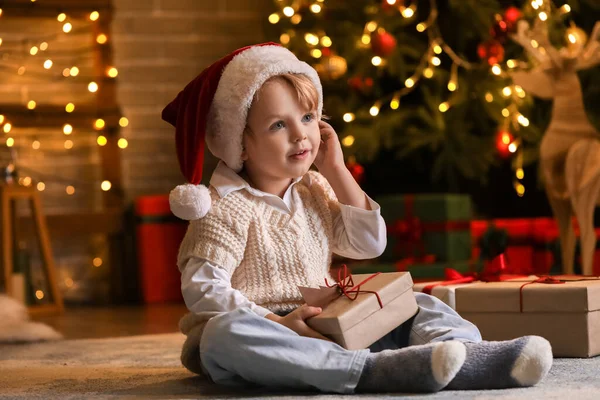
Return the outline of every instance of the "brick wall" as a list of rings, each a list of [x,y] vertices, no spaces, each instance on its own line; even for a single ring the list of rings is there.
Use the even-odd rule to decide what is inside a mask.
[[[218,58],[239,47],[263,41],[263,24],[272,0],[114,0],[115,15],[112,27],[112,41],[115,57],[115,63],[119,69],[118,100],[123,112],[130,119],[130,125],[121,132],[129,142],[129,147],[123,154],[123,177],[128,199],[132,200],[143,194],[166,193],[176,185],[183,182],[176,160],[173,128],[160,119],[160,111],[192,79],[204,68]],[[207,169],[215,162],[209,158]]]

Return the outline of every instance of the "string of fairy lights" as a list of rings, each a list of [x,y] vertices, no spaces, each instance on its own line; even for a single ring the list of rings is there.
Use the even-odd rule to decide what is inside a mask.
[[[89,77],[82,74],[79,64],[93,56],[94,47],[90,46],[66,50],[52,50],[53,42],[62,35],[92,35],[89,24],[97,23],[101,17],[100,11],[91,11],[87,16],[87,21],[72,19],[64,12],[58,13],[56,19],[61,27],[57,33],[47,34],[24,40],[3,40],[0,36],[0,51],[3,56],[0,60],[0,73],[15,73],[19,76],[26,76],[47,82],[82,83],[88,92],[93,94],[98,92],[103,79],[116,79],[119,73],[116,67],[108,66],[104,72],[105,77]],[[76,182],[72,179],[41,173],[32,169],[19,165],[17,170],[28,174],[18,178],[18,183],[25,186],[35,185],[38,191],[44,191],[48,182],[63,185],[66,195],[75,195],[76,189],[86,187],[93,189],[99,188],[104,192],[110,191],[113,186],[110,181],[93,182],[81,180]],[[107,126],[106,117],[94,119],[91,127],[77,126],[66,118],[61,130],[64,135],[63,147],[67,151],[75,148],[74,134],[77,130],[86,131],[91,129],[97,133],[96,144],[101,147],[107,145],[109,140],[104,131]],[[0,113],[0,128],[5,136],[4,143],[11,151],[12,164],[16,154],[14,150],[18,144],[13,133],[15,128],[10,116]],[[109,40],[108,33],[100,32],[94,36],[95,45],[102,46],[107,44]],[[45,147],[39,137],[33,137],[29,144],[33,150],[40,150]],[[24,103],[24,109],[34,112],[39,105],[33,98]],[[67,115],[75,112],[77,105],[73,102],[69,102],[63,106]],[[121,137],[115,139],[119,148],[125,150],[128,146],[128,140]],[[129,126],[129,120],[122,115],[118,120],[118,125],[123,128]],[[37,71],[27,63],[30,62],[39,69],[38,62],[43,67],[43,71]],[[0,7],[0,18],[9,16],[3,11]],[[39,179],[35,179],[29,174],[33,174]],[[8,168],[15,169],[14,164]]]
[[[382,108],[386,106],[393,111],[400,108],[401,98],[412,92],[423,79],[430,79],[434,76],[436,68],[442,65],[442,53],[451,60],[449,79],[447,83],[448,97],[438,105],[439,112],[445,113],[458,101],[459,79],[460,68],[468,72],[482,66],[476,65],[457,54],[449,44],[445,42],[437,24],[439,14],[437,0],[429,0],[429,16],[423,21],[415,22],[414,28],[419,32],[427,35],[428,46],[412,74],[404,82],[404,87],[397,91],[377,99],[368,109],[368,114],[374,118],[378,116]],[[528,95],[522,87],[511,82],[510,77],[511,71],[526,67],[529,62],[509,59],[504,62],[496,61],[489,63],[489,71],[493,76],[510,82],[497,93],[489,91],[482,93],[484,102],[491,103],[499,96],[505,101],[503,106],[499,111],[501,115],[498,136],[499,145],[505,147],[509,153],[515,154],[515,178],[513,182],[514,191],[521,197],[525,194],[523,162],[522,140],[511,132],[517,133],[522,127],[529,127],[530,121],[519,110]],[[297,25],[303,20],[299,10],[305,5],[305,0],[277,0],[281,10],[268,16],[270,24],[277,24],[284,18],[288,18],[293,25]],[[318,59],[322,57],[325,49],[329,49],[333,44],[332,39],[324,32],[320,33],[308,32],[303,35],[312,57]],[[540,21],[545,22],[553,12],[557,12],[562,16],[569,14],[572,8],[567,4],[557,8],[550,0],[531,0],[531,8],[535,10]],[[396,7],[401,17],[408,20],[415,19],[417,15],[417,0],[383,0],[386,7]],[[374,33],[385,34],[385,28],[374,20],[366,22],[356,46],[360,49],[368,49]],[[572,46],[582,46],[581,34],[577,33],[578,28],[572,25],[567,30],[567,45]],[[326,5],[324,0],[309,0],[308,9],[315,14],[320,14]],[[343,120],[349,124],[356,119],[357,113],[366,114],[362,109],[343,113]],[[372,55],[371,62],[375,67],[384,68],[387,63],[385,57],[380,55]],[[347,147],[352,146],[355,140],[353,136],[347,136],[342,139],[342,144]],[[279,41],[286,46],[290,41],[290,33],[282,33]],[[540,44],[533,39],[530,44],[535,48],[540,48]],[[498,22],[506,31],[506,23],[499,17]]]
[[[52,50],[54,41],[62,35],[91,35],[92,31],[83,24],[95,23],[101,19],[100,11],[92,11],[87,16],[87,21],[72,19],[65,13],[58,13],[56,19],[61,26],[59,32],[22,40],[0,39],[0,74],[15,74],[47,82],[82,83],[87,91],[93,94],[99,91],[103,79],[116,79],[119,72],[116,67],[110,65],[106,68],[104,77],[94,77],[86,76],[81,73],[81,63],[93,56],[94,45],[70,50]],[[25,174],[18,177],[18,184],[25,186],[35,186],[39,192],[46,190],[47,183],[63,185],[66,195],[74,195],[79,188],[100,189],[106,192],[114,189],[111,181],[94,182],[63,177],[42,172],[23,165],[14,166],[18,147],[23,141],[16,141],[15,128],[28,128],[24,126],[14,126],[10,115],[0,113],[0,130],[5,136],[4,143],[8,149],[11,161],[5,172],[12,173],[16,170]],[[105,147],[110,139],[104,131],[108,127],[105,118],[94,118],[91,127],[79,126],[69,120],[68,116],[75,112],[78,106],[75,102],[69,102],[63,105],[67,118],[60,129],[64,137],[63,147],[65,151],[73,149],[75,145],[73,137],[77,130],[96,132],[96,145]],[[69,290],[77,289],[87,279],[81,274],[92,274],[89,269],[82,271],[62,271],[65,275],[61,280],[63,287]],[[31,283],[34,300],[41,301],[46,297],[44,288],[40,278]],[[28,145],[34,150],[53,151],[39,137],[34,136]],[[89,261],[95,270],[104,264],[101,254],[92,254]],[[34,99],[28,99],[23,106],[23,110],[28,110],[33,113],[41,105]],[[102,32],[95,35],[95,45],[102,46],[109,42],[108,34]],[[128,141],[123,137],[115,139],[119,148],[125,150],[128,146]],[[126,117],[120,116],[117,123],[121,127],[126,127],[130,124]],[[11,14],[0,9],[0,18],[6,18]],[[40,70],[40,62],[43,72],[29,66],[29,61]]]

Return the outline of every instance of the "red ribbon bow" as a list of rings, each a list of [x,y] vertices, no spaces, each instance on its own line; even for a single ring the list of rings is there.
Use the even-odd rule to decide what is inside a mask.
[[[422,292],[430,295],[433,289],[438,286],[447,286],[456,284],[473,282],[477,280],[485,282],[495,282],[524,277],[524,275],[515,275],[505,273],[508,270],[506,258],[504,252],[490,261],[486,263],[482,272],[480,273],[474,273],[462,274],[456,270],[451,268],[445,268],[445,281],[431,284],[424,287]]]
[[[379,295],[376,291],[359,290],[361,286],[367,282],[380,274],[380,272],[373,274],[358,284],[354,286],[352,275],[348,271],[347,267],[344,263],[338,271],[338,280],[334,285],[330,285],[326,277],[325,279],[325,283],[327,287],[331,288],[337,285],[341,292],[341,294],[345,296],[352,301],[356,299],[360,293],[370,293],[375,295],[380,306],[380,308],[383,308],[383,304]]]

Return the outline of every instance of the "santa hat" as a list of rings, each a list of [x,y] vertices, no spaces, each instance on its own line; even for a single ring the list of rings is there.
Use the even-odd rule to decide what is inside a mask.
[[[304,74],[311,80],[318,92],[318,118],[322,111],[322,87],[317,73],[310,65],[301,61],[289,50],[275,43],[264,43],[239,49],[210,65],[183,89],[172,102],[165,107],[161,117],[176,128],[176,145],[178,159],[181,171],[189,184],[177,186],[171,193],[169,199],[172,212],[182,219],[191,220],[201,218],[208,212],[211,206],[210,194],[207,188],[201,184],[205,142],[211,152],[237,173],[243,168],[242,151],[242,135],[247,123],[247,116],[255,94],[269,78],[286,73]]]

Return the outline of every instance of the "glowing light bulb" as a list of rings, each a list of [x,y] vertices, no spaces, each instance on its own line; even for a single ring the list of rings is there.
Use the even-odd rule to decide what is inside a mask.
[[[112,186],[110,181],[106,180],[101,183],[101,189],[104,191],[108,191],[110,190]]]
[[[372,115],[374,117],[378,115],[380,110],[378,106],[377,105],[373,105],[370,109],[370,115]]]
[[[39,47],[41,51],[44,51],[48,49],[48,43],[46,42],[42,42]]]
[[[52,67],[53,63],[50,59],[49,59],[45,61],[43,65],[45,69],[50,69]]]
[[[118,72],[117,68],[113,67],[112,67],[108,69],[107,74],[110,78],[114,78],[118,76]]]
[[[99,44],[105,44],[108,40],[107,36],[104,34],[99,34],[96,38],[96,42]]]
[[[311,13],[312,12],[316,14],[320,12],[322,8],[319,4],[314,4],[310,6]]]
[[[405,8],[401,11],[401,15],[405,18],[410,18],[414,15],[414,11],[412,8],[408,7],[409,8]]]
[[[73,142],[72,140],[66,140],[64,143],[64,148],[68,150],[73,148],[74,143]]]
[[[370,32],[374,32],[377,28],[378,26],[376,22],[375,21],[371,21],[366,25],[366,29]]]
[[[294,9],[291,7],[288,6],[283,9],[283,11],[284,15],[288,17],[292,17],[295,13]]]
[[[433,77],[434,73],[433,69],[429,67],[428,67],[424,69],[423,73],[424,77],[429,79]]]
[[[351,135],[347,136],[342,139],[342,145],[345,147],[350,147],[354,144],[355,140],[355,138]]]
[[[97,119],[94,124],[94,128],[97,130],[100,130],[104,128],[105,126],[105,121],[102,119]]]
[[[439,66],[441,64],[441,60],[437,57],[435,56],[431,58],[431,63],[435,66]]]
[[[107,143],[107,138],[105,136],[101,135],[97,137],[97,144],[100,146],[105,146]]]
[[[517,145],[513,142],[514,143],[511,143],[508,147],[509,152],[511,153],[515,153],[517,149]]]
[[[400,104],[400,101],[398,96],[394,97],[390,103],[390,108],[394,110],[397,110],[399,108]]]
[[[43,191],[45,190],[45,186],[44,182],[38,182],[36,186],[38,191]]]
[[[121,117],[119,120],[119,125],[122,127],[127,127],[129,124],[129,120],[125,117]]]
[[[73,76],[77,76],[79,73],[80,72],[78,67],[74,66],[70,69],[70,75]]]
[[[517,62],[513,59],[509,59],[508,61],[507,59],[507,66],[510,68],[515,68],[517,66]]]
[[[322,51],[318,49],[315,49],[311,50],[311,56],[315,58],[320,58],[322,55]]]
[[[507,86],[503,88],[502,93],[505,97],[509,97],[512,93],[512,92],[511,88]]]
[[[120,138],[118,141],[118,147],[122,149],[124,149],[128,147],[128,141],[124,138]]]
[[[61,13],[57,16],[57,20],[60,22],[64,22],[65,21],[67,17],[65,13]]]
[[[6,140],[6,146],[9,147],[13,147],[15,143],[15,141],[12,137],[8,137]]]
[[[9,133],[11,131],[12,127],[13,126],[9,123],[6,123],[3,127],[4,134],[5,133]]]
[[[67,22],[63,26],[63,32],[67,33],[71,32],[72,28],[72,24]]]
[[[321,45],[325,47],[330,47],[332,44],[332,39],[327,36],[323,36],[321,39]]]
[[[440,54],[441,54],[443,50],[442,47],[436,44],[437,45],[434,45],[433,49],[434,53],[439,55]]]
[[[30,55],[35,55],[37,54],[39,50],[37,46],[32,46],[29,51]]]
[[[503,117],[508,117],[510,116],[510,112],[507,108],[503,108],[501,112]]]
[[[88,90],[93,93],[94,93],[98,90],[98,86],[97,83],[93,82],[90,82],[88,85]]]
[[[34,140],[32,143],[32,147],[34,150],[38,150],[39,149],[41,144],[38,140]]]
[[[538,15],[541,21],[546,21],[548,18],[548,16],[545,11],[544,13],[543,11],[538,14],[540,15]]]
[[[72,186],[70,185],[66,187],[66,193],[69,195],[73,195],[75,192],[75,188]]]
[[[94,267],[98,267],[102,266],[103,262],[103,260],[99,257],[95,257],[92,262]]]
[[[91,12],[89,18],[91,21],[95,21],[98,20],[100,16],[99,12],[95,11]]]
[[[516,172],[516,177],[519,179],[523,179],[524,177],[524,170],[522,168],[518,168]]]
[[[290,41],[290,35],[286,33],[284,33],[280,35],[280,42],[283,44],[288,44]]]
[[[36,290],[35,294],[37,299],[40,300],[42,300],[44,297],[44,292],[41,290]]]
[[[73,133],[73,129],[72,125],[68,124],[65,124],[63,127],[63,132],[65,135],[69,135]]]
[[[412,88],[414,86],[415,82],[416,81],[412,78],[407,78],[405,82],[405,86],[408,88]]]
[[[455,82],[451,81],[450,81],[447,86],[448,90],[452,92],[456,90],[457,88],[457,84]]]
[[[448,102],[444,102],[439,105],[439,111],[443,113],[449,110],[450,107]]]
[[[70,113],[74,111],[75,109],[75,105],[72,103],[68,103],[65,107],[65,111],[68,113]]]
[[[520,114],[517,117],[517,119],[518,123],[525,127],[529,126],[529,120],[524,116]]]
[[[269,15],[268,19],[271,24],[276,24],[280,21],[280,17],[278,13],[271,13],[273,14]]]
[[[518,197],[523,197],[525,193],[525,189],[524,185],[520,184],[517,184],[515,188],[517,193],[520,196]]]
[[[366,34],[363,34],[361,38],[361,42],[366,45],[370,44],[371,40],[370,35]]]
[[[422,23],[418,23],[420,24],[417,24],[416,29],[418,32],[424,32],[426,29],[426,25]]]
[[[374,56],[371,61],[374,66],[380,66],[382,63],[382,58],[378,56]]]
[[[502,71],[501,67],[497,64],[496,64],[492,66],[491,70],[493,74],[497,76],[501,75]]]
[[[352,113],[345,113],[343,116],[343,120],[348,123],[353,121],[355,119],[355,115]]]
[[[32,100],[30,100],[27,105],[27,108],[31,110],[35,109],[36,105],[36,102]]]
[[[489,92],[488,91],[485,95],[485,100],[489,103],[493,102],[494,98],[492,94]]]

